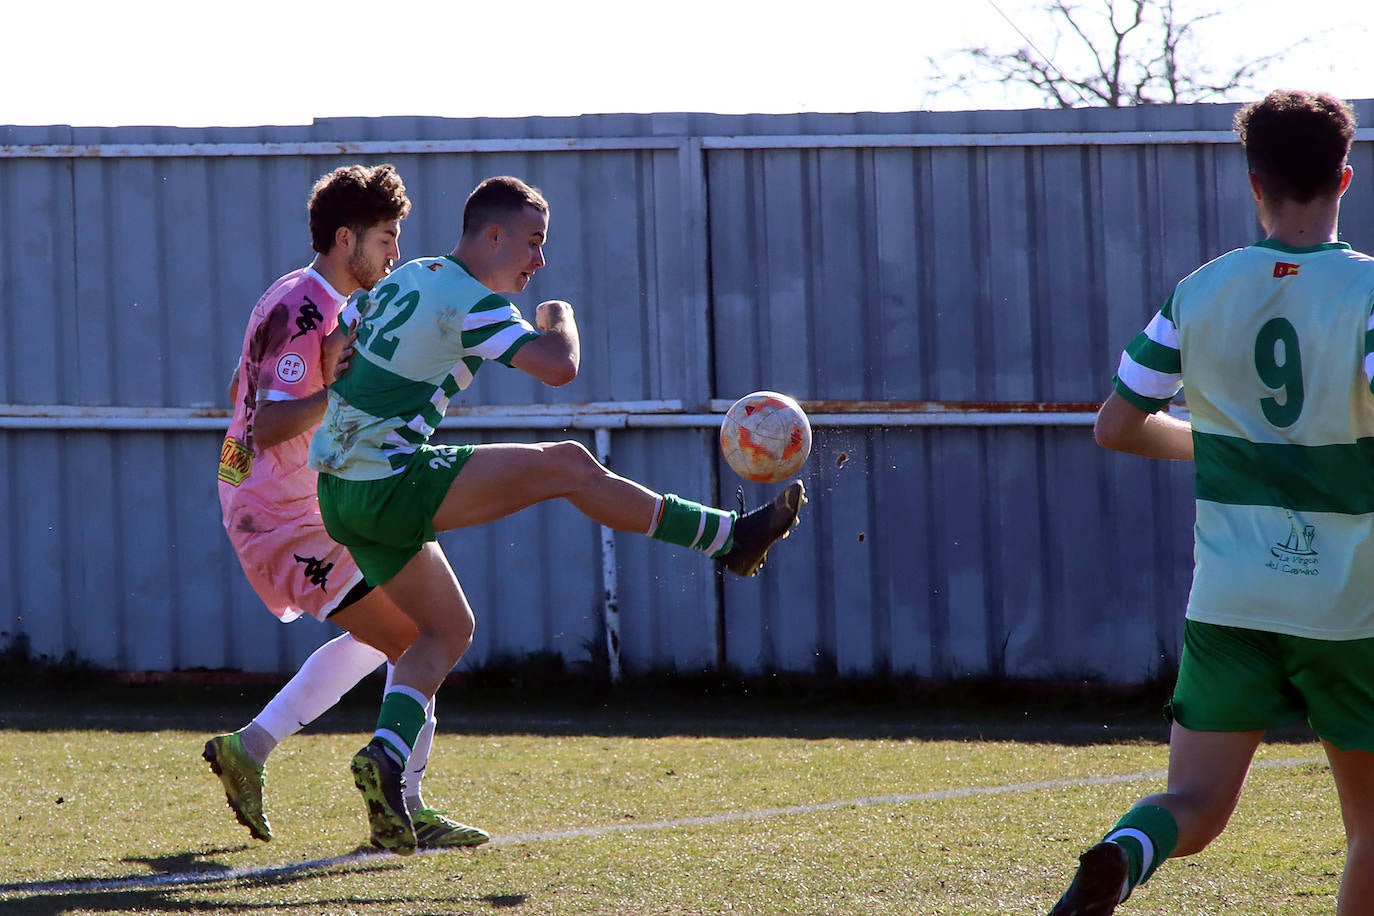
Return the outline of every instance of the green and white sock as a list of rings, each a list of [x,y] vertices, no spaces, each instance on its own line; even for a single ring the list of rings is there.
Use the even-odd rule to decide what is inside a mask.
[[[733,529],[736,513],[710,507],[669,494],[664,494],[648,534],[655,539],[697,550],[713,558],[719,557],[728,551],[733,543]]]
[[[1146,881],[1172,853],[1178,842],[1178,827],[1173,815],[1165,808],[1155,805],[1143,805],[1127,812],[1103,839],[1121,846],[1128,857],[1128,877],[1122,900],[1126,899],[1135,888]]]
[[[374,736],[399,763],[404,765],[408,759],[426,721],[429,698],[412,688],[401,685],[394,685],[386,691],[381,706]]]

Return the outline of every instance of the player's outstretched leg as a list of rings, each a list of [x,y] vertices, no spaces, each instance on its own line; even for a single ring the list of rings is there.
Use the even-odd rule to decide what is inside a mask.
[[[491,838],[486,832],[478,828],[466,825],[447,817],[445,813],[429,807],[424,807],[413,814],[413,822],[417,843],[420,848],[427,849],[465,847],[474,847],[488,842]]]
[[[1050,912],[1049,916],[1108,916],[1114,912],[1121,899],[1127,882],[1129,865],[1126,851],[1115,842],[1102,842],[1090,848],[1080,856],[1079,868],[1069,888]]]
[[[202,756],[208,762],[213,773],[220,778],[227,800],[239,823],[248,828],[253,839],[271,841],[271,828],[263,809],[264,767],[255,763],[244,749],[238,733],[232,733],[211,738],[206,742]]]
[[[410,855],[416,849],[416,836],[413,823],[403,801],[404,766],[393,758],[379,741],[373,740],[352,758],[351,768],[356,786],[362,794],[367,805],[372,844],[400,855]]]
[[[788,484],[773,501],[742,515],[735,521],[732,547],[717,559],[724,568],[740,576],[755,576],[763,566],[769,549],[779,540],[788,536],[792,528],[798,524],[801,507],[807,502],[804,485],[799,479]]]

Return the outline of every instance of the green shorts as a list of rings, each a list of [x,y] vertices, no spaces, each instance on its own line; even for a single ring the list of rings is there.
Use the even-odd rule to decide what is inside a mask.
[[[1313,639],[1187,620],[1185,624],[1183,653],[1175,689],[1168,710],[1169,717],[1187,729],[1216,732],[1266,730],[1306,717],[1316,734],[1340,749],[1374,751],[1374,638],[1343,641]]]
[[[423,445],[411,456],[402,473],[378,480],[349,480],[322,472],[318,479],[318,497],[324,525],[331,538],[347,547],[369,586],[378,586],[390,580],[418,553],[426,542],[435,540],[433,520],[451,484],[472,453],[474,446]]]

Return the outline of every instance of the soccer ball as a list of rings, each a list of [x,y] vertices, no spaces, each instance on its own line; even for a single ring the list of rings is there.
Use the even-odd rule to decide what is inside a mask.
[[[753,482],[770,483],[781,481],[795,474],[808,458],[812,443],[812,433],[808,418],[796,401],[785,395],[770,391],[759,391],[744,395],[727,410],[720,431],[720,444],[726,462],[738,475]]]

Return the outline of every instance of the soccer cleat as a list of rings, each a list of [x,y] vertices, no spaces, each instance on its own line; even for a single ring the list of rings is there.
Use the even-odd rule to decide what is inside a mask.
[[[779,540],[788,536],[792,528],[797,525],[800,509],[807,501],[802,481],[794,480],[771,502],[739,516],[734,523],[732,547],[717,560],[724,568],[738,575],[747,577],[756,575],[763,566],[769,549]]]
[[[403,802],[404,775],[402,766],[389,755],[378,741],[374,740],[358,752],[350,762],[355,784],[362,794],[367,805],[372,844],[400,855],[411,855],[416,849],[416,837],[414,826]]]
[[[1101,842],[1081,854],[1079,868],[1070,886],[1048,916],[1110,916],[1121,901],[1128,875],[1128,860],[1125,850],[1117,843]]]
[[[431,849],[478,846],[489,841],[490,837],[484,830],[462,824],[447,817],[444,813],[431,808],[425,807],[413,815],[413,824],[418,847],[422,849]]]
[[[219,777],[225,792],[227,803],[234,813],[239,823],[248,828],[253,839],[271,841],[271,828],[263,809],[264,767],[257,765],[244,750],[238,734],[232,733],[212,738],[206,742],[202,755],[215,775]]]

